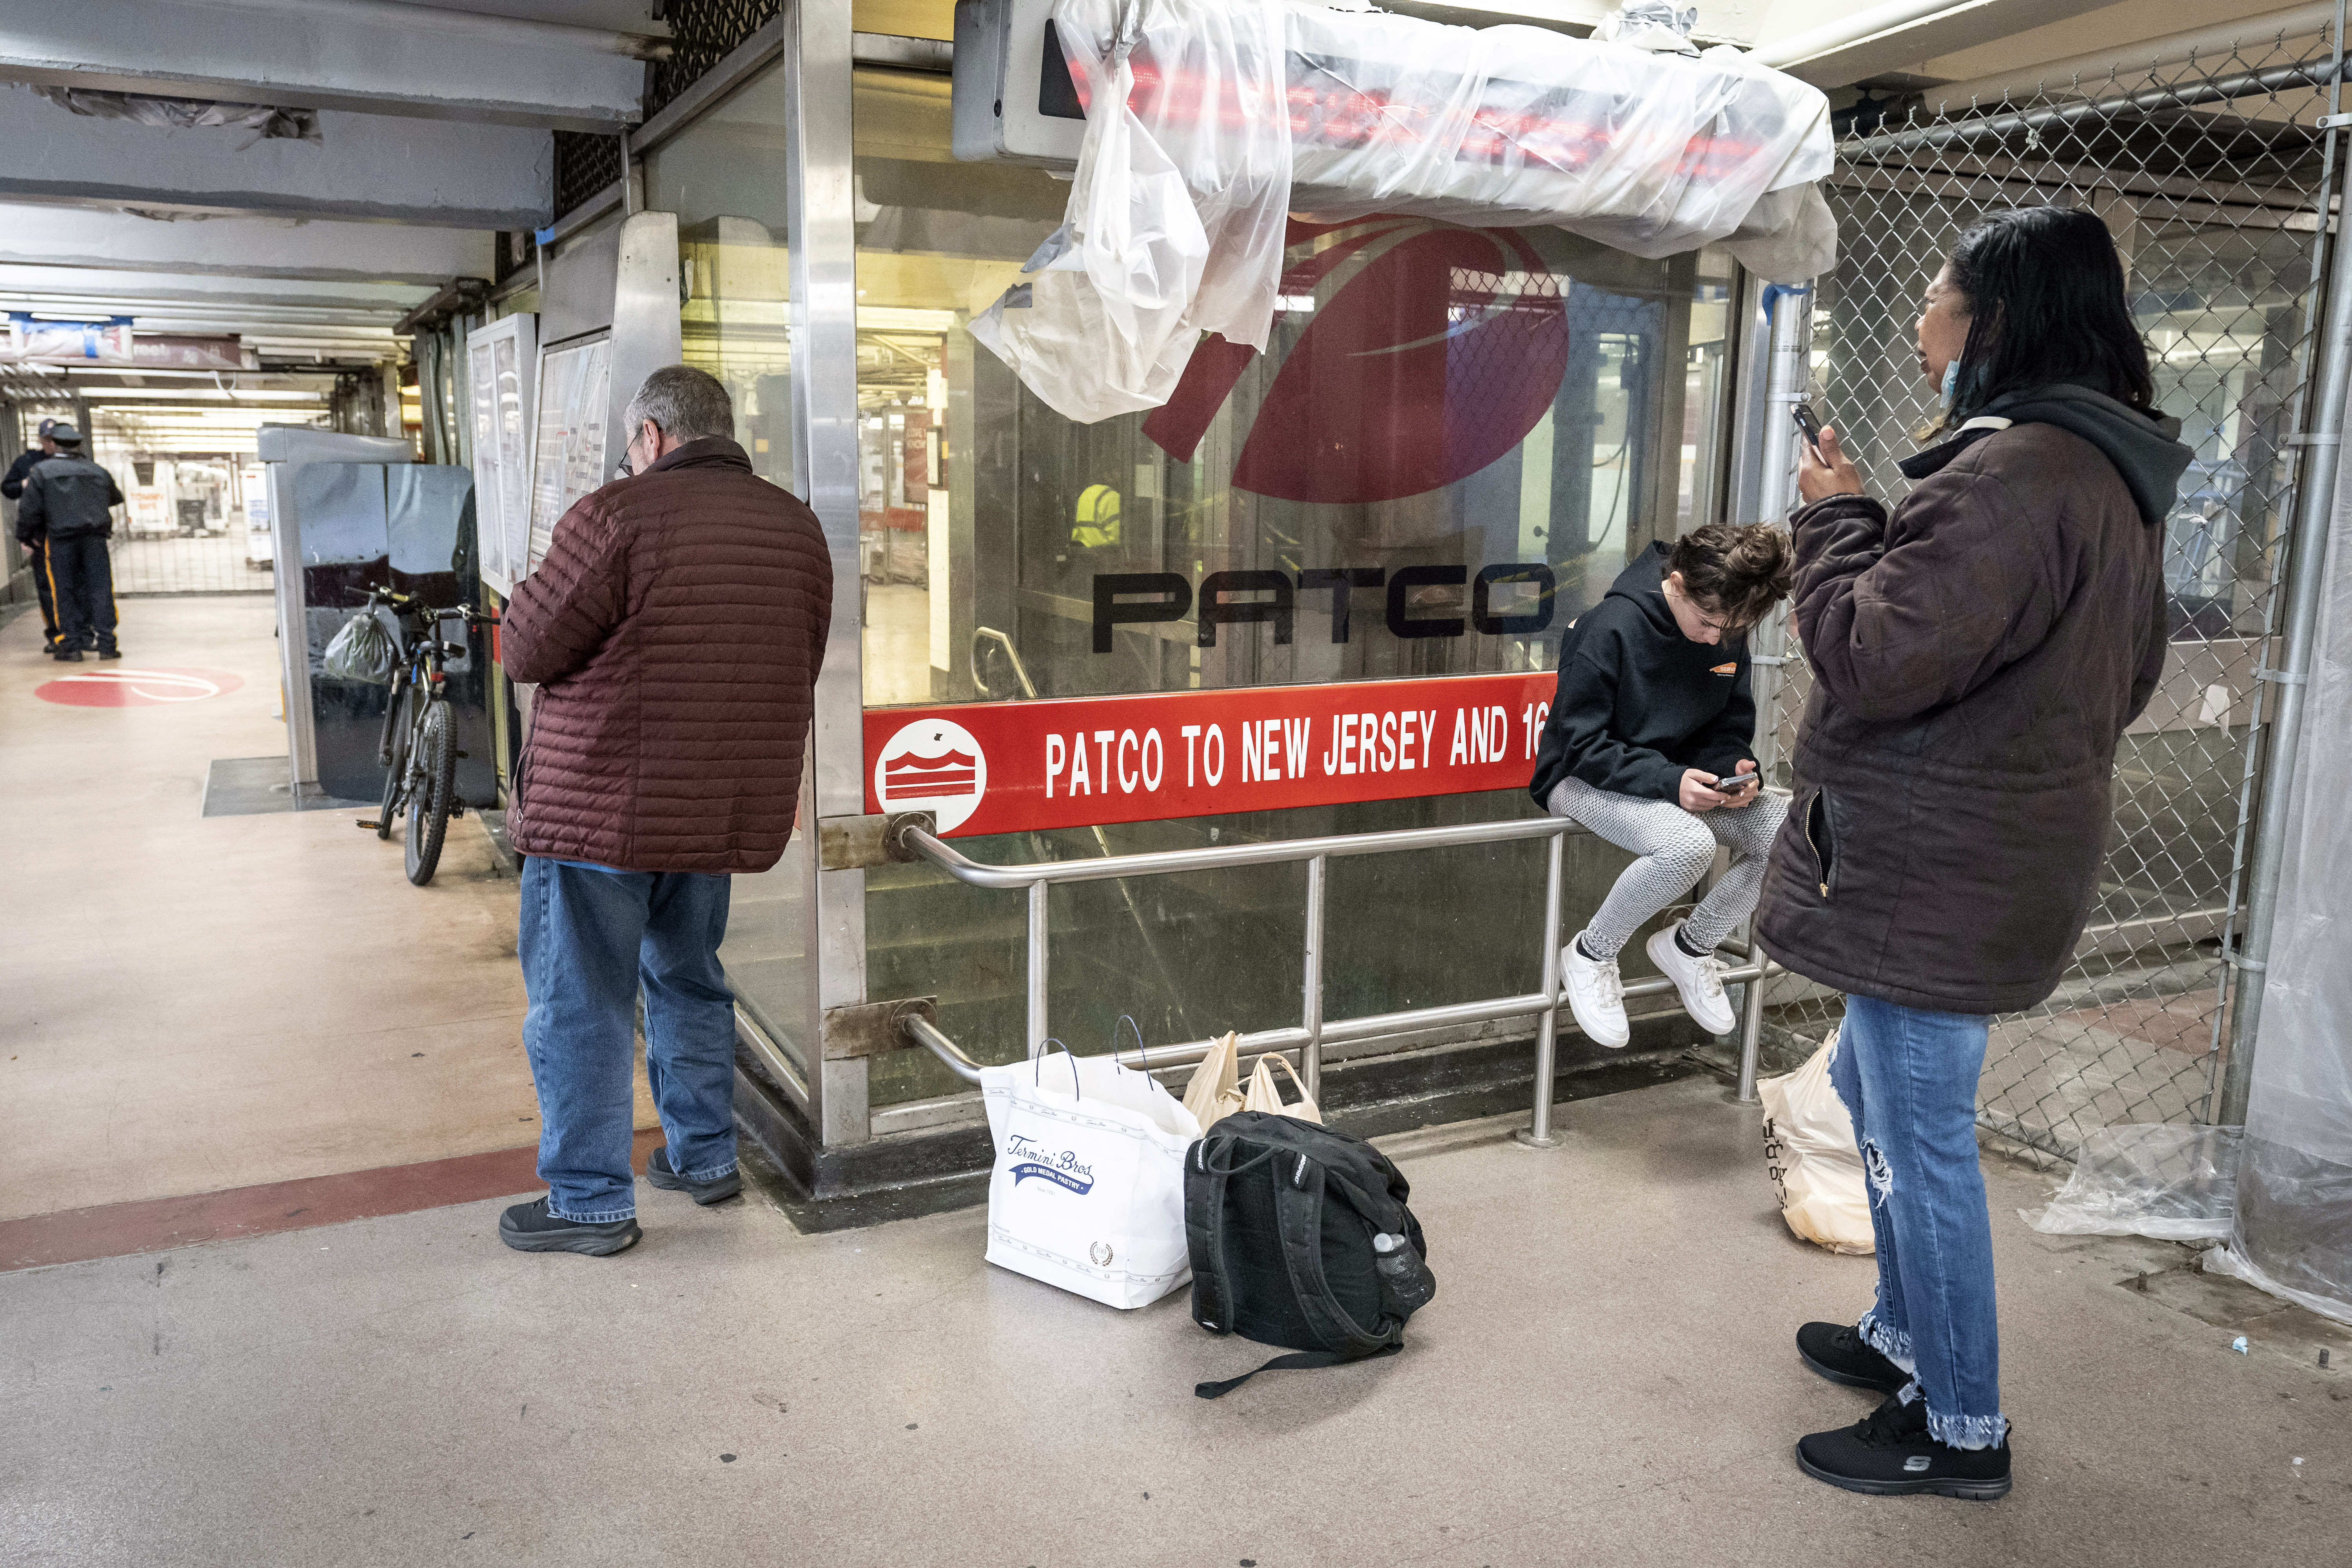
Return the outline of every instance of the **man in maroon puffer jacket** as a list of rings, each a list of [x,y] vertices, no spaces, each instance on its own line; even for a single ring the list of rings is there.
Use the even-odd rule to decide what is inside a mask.
[[[764,871],[778,862],[792,829],[832,602],[832,563],[820,524],[803,502],[756,476],[737,442],[728,391],[708,373],[677,364],[650,374],[629,405],[626,476],[582,499],[556,525],[546,556],[505,608],[499,642],[508,676],[541,687],[509,804],[510,839],[524,857],[519,946],[530,1000],[524,1037],[542,1112],[539,1173],[550,1194],[501,1217],[501,1239],[520,1250],[616,1254],[638,1239],[631,1152],[635,1005],[643,989],[648,1077],[667,1141],[647,1161],[647,1181],[709,1205],[740,1193],[732,1116],[733,1003],[717,953],[726,926],[731,873]]]

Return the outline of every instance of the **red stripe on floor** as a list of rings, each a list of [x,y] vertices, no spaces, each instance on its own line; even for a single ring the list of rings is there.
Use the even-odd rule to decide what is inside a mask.
[[[537,1146],[168,1198],[131,1202],[0,1221],[0,1272],[176,1248],[191,1245],[292,1231],[535,1192],[542,1186],[536,1175]],[[656,1128],[635,1134],[632,1161],[637,1169],[664,1135]]]

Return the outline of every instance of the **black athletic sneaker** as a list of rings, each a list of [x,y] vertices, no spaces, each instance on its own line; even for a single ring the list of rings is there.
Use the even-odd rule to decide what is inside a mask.
[[[119,660],[124,656],[118,650],[112,651],[102,651],[98,654],[98,658],[101,661]]]
[[[62,662],[81,662],[84,655],[78,649],[68,649],[56,653],[53,658]]]
[[[1967,1500],[1992,1500],[2007,1495],[2011,1489],[2011,1450],[2007,1440],[1990,1449],[1958,1449],[1936,1441],[1928,1435],[1924,1398],[1906,1407],[1892,1396],[1855,1426],[1806,1436],[1795,1447],[1800,1465],[1811,1476],[1844,1489],[1869,1495],[1892,1496],[1928,1493]]]
[[[676,1173],[670,1164],[665,1144],[653,1150],[648,1158],[646,1174],[650,1184],[659,1189],[688,1192],[698,1205],[709,1205],[740,1194],[742,1187],[740,1169],[708,1182],[694,1182]]]
[[[1837,1384],[1874,1390],[1888,1394],[1897,1394],[1913,1380],[1893,1362],[1865,1342],[1855,1326],[1809,1321],[1798,1331],[1796,1341],[1801,1361],[1817,1373]]]
[[[511,1248],[527,1251],[567,1251],[593,1256],[609,1256],[627,1249],[640,1238],[641,1231],[635,1218],[607,1223],[589,1223],[565,1219],[550,1214],[546,1196],[530,1203],[514,1205],[503,1212],[499,1226],[500,1239]]]

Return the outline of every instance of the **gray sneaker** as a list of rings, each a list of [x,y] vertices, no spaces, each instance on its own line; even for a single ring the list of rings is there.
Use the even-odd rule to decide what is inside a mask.
[[[666,1144],[656,1148],[648,1156],[646,1176],[649,1184],[658,1189],[688,1192],[698,1205],[708,1206],[738,1195],[742,1188],[740,1168],[707,1182],[695,1182],[676,1173],[669,1163]]]
[[[615,1222],[593,1223],[566,1219],[550,1213],[546,1195],[530,1203],[510,1206],[503,1213],[499,1226],[500,1239],[512,1249],[536,1252],[564,1251],[593,1256],[608,1256],[626,1250],[640,1239],[641,1230],[634,1217]]]

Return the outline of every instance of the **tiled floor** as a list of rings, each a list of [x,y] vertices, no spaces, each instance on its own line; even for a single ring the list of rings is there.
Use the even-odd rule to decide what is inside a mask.
[[[57,706],[32,694],[60,668],[40,656],[38,617],[22,615],[0,630],[0,850],[8,909],[0,976],[0,1219],[480,1153],[535,1142],[537,1108],[520,1037],[524,993],[514,957],[514,889],[471,820],[455,825],[438,877],[421,890],[404,879],[400,846],[355,830],[349,814],[313,812],[205,818],[198,814],[209,763],[283,752],[270,600],[241,596],[123,602],[124,664],[226,670],[243,678],[240,689],[202,700],[123,709]]]

